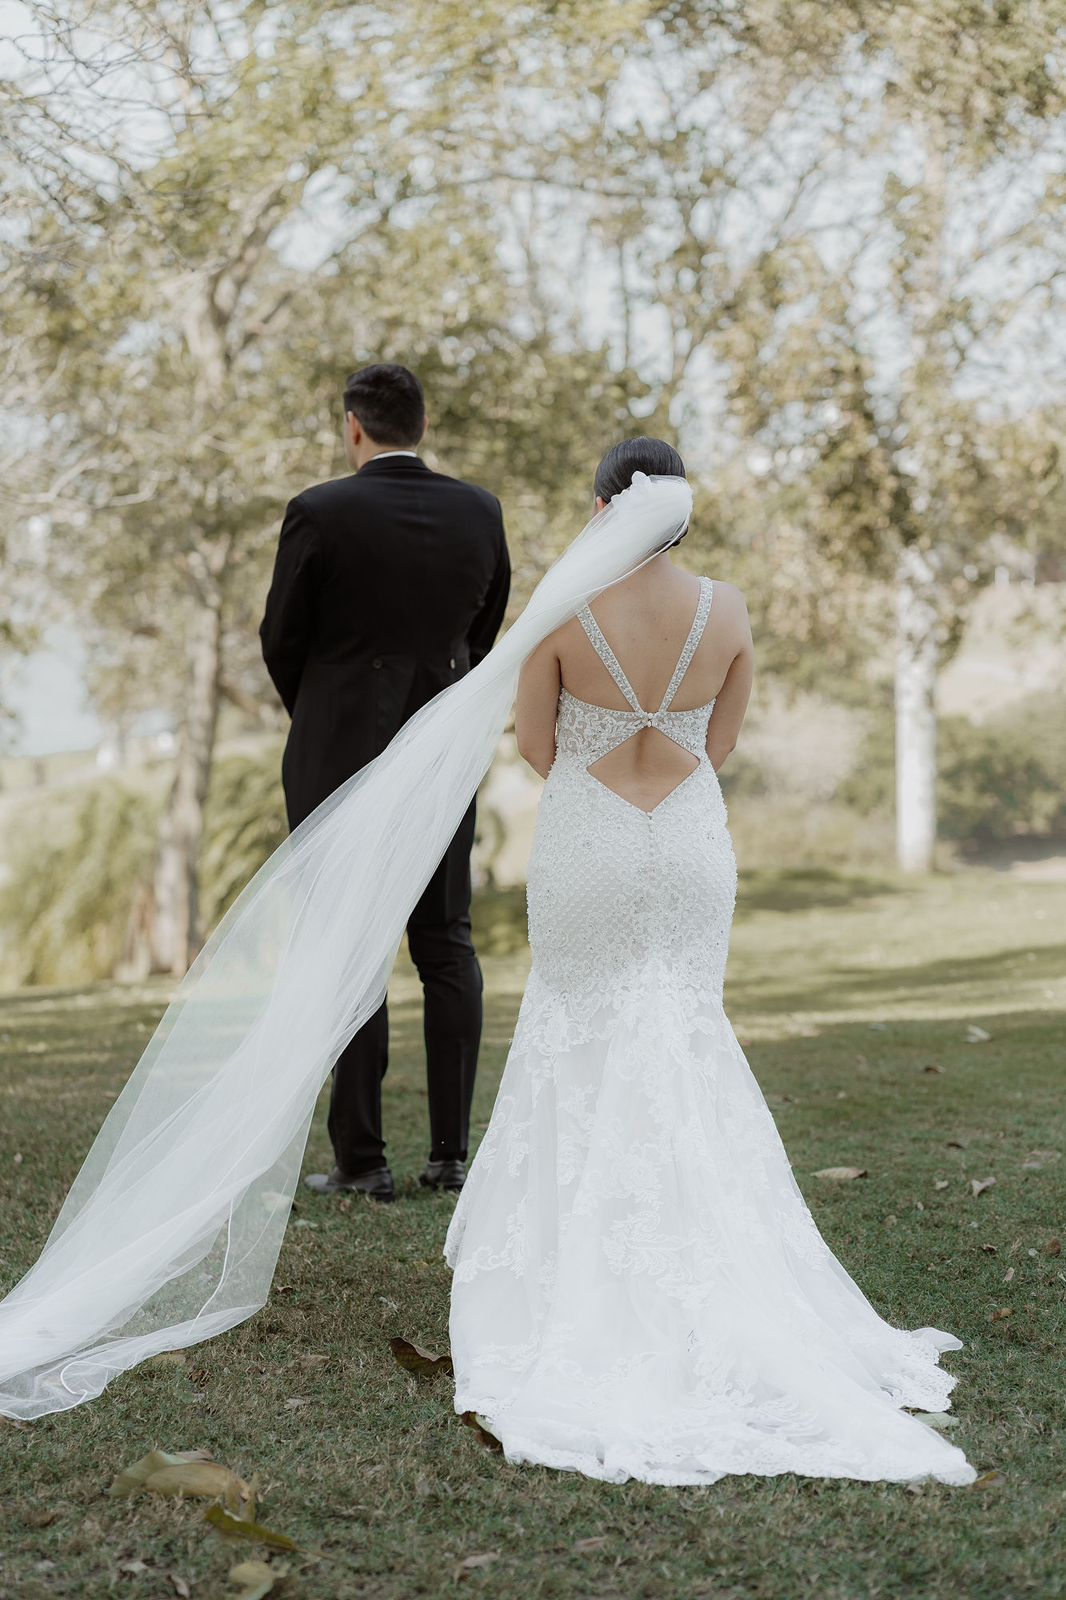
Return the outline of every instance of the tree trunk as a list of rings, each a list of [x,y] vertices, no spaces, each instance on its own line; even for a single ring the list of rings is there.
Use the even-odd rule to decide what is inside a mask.
[[[935,701],[939,650],[935,560],[930,553],[913,544],[902,547],[897,567],[896,614],[897,628],[895,686],[896,742],[896,840],[898,865],[904,872],[921,873],[932,871],[936,833],[937,719]]]
[[[150,970],[182,976],[201,945],[198,873],[220,698],[222,615],[221,571],[226,552],[216,547],[211,553],[209,581],[198,584],[199,600],[187,633],[188,665],[183,715],[178,735],[175,775],[162,820],[153,879],[150,942]]]

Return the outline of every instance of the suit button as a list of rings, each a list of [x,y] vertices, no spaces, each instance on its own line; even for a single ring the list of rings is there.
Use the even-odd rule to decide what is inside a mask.
[[[381,658],[377,657],[372,659],[372,667],[375,669],[379,669],[382,667],[383,663]]]

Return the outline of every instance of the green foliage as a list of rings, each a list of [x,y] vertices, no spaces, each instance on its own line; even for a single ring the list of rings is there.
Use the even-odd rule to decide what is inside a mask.
[[[0,971],[9,985],[74,984],[108,978],[121,968],[133,924],[147,915],[160,799],[154,793],[113,779],[47,804],[43,828],[39,802],[20,814],[13,829],[12,872],[0,895],[0,926],[5,931]],[[204,925],[208,931],[287,833],[275,749],[261,757],[231,756],[216,763],[209,795],[202,870]]]
[[[228,757],[215,765],[207,806],[205,844],[201,871],[204,928],[210,931],[250,879],[285,838],[288,832],[280,783],[278,753],[273,751],[263,758]]]
[[[75,984],[111,975],[121,960],[135,899],[150,870],[154,846],[157,805],[152,800],[114,780],[94,786],[77,797],[70,808],[55,800],[42,811],[39,801],[17,820],[12,836],[12,872],[0,895],[0,918],[5,940],[3,970],[13,984]]]
[[[71,0],[61,27],[51,6],[27,7],[45,36],[34,94],[7,80],[5,164],[20,211],[3,249],[8,337],[25,374],[6,406],[30,420],[10,522],[48,503],[48,585],[76,605],[91,648],[94,702],[114,722],[158,706],[201,729],[200,770],[211,764],[212,708],[190,707],[187,673],[197,611],[221,617],[221,671],[198,679],[274,708],[254,636],[282,505],[298,486],[341,472],[336,389],[345,370],[371,358],[410,360],[428,383],[433,464],[483,480],[505,500],[518,604],[579,523],[598,451],[635,427],[680,436],[701,482],[688,559],[748,591],[761,670],[844,699],[867,692],[862,665],[892,625],[882,594],[902,540],[939,547],[945,654],[975,580],[1005,540],[1040,553],[1064,527],[1057,419],[1031,414],[1051,329],[1063,210],[1056,118],[1062,110],[1062,0],[820,4],[818,0],[565,0],[543,8],[500,0],[411,0],[400,8],[344,6],[333,0],[235,0],[223,10],[185,0]],[[246,772],[232,795],[235,836],[205,848],[201,902],[209,925],[277,833],[269,778]],[[84,49],[130,74],[81,70],[71,53]],[[144,100],[139,118],[114,114],[132,92]],[[132,150],[143,117],[153,140]]]
[[[938,810],[942,837],[961,842],[989,843],[1023,836],[1057,836],[1066,833],[1066,749],[1049,732],[1064,725],[1066,703],[1040,696],[1020,708],[978,725],[961,715],[941,718],[939,740]],[[887,716],[876,719],[862,744],[853,770],[841,788],[839,800],[864,815],[890,812],[894,803],[894,746],[892,720]]]

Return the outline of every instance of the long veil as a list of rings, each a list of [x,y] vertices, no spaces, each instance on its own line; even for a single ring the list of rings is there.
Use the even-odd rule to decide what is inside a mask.
[[[640,475],[587,525],[540,583],[522,614],[480,665],[413,716],[378,759],[346,783],[305,820],[257,873],[213,933],[182,983],[85,1160],[37,1262],[0,1305],[0,1414],[26,1419],[69,1408],[98,1395],[113,1376],[161,1352],[199,1343],[250,1317],[268,1298],[318,1093],[343,1046],[382,1001],[406,921],[492,760],[514,699],[521,665],[535,646],[594,595],[673,542],[689,521],[692,491],[682,478]]]

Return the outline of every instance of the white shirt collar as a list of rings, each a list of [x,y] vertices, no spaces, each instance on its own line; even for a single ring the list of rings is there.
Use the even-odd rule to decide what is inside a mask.
[[[378,452],[371,460],[377,460],[384,459],[391,456],[405,456],[418,458],[418,453],[414,450],[388,450],[390,451]]]

